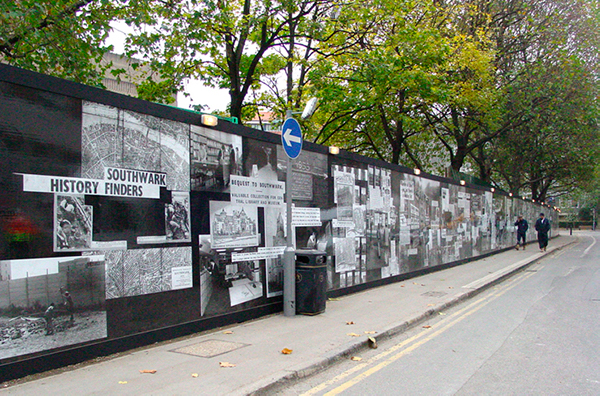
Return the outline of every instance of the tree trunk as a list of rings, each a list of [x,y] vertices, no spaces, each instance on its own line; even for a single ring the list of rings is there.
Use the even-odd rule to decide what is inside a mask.
[[[487,183],[491,183],[491,177],[492,169],[487,160],[483,146],[479,146],[477,149],[476,155],[472,154],[471,155],[476,161],[479,168],[479,179]]]
[[[231,91],[230,92],[230,97],[231,101],[230,108],[230,116],[235,117],[241,122],[242,118],[242,103],[243,99],[241,98],[239,93],[235,93]]]
[[[466,150],[463,146],[463,148],[459,147],[456,152],[451,161],[451,168],[456,172],[460,172],[460,168],[461,169],[467,154]]]

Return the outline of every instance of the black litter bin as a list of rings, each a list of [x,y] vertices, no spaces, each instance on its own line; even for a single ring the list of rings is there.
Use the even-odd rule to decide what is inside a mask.
[[[326,307],[327,275],[326,261],[327,257],[325,252],[317,250],[296,250],[296,313],[306,315],[315,315],[324,312]]]

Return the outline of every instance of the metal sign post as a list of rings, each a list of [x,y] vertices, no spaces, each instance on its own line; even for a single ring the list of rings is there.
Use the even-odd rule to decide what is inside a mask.
[[[291,190],[292,176],[292,161],[299,156],[302,148],[302,135],[300,126],[296,120],[291,118],[288,113],[288,117],[284,123],[282,129],[282,145],[288,157],[287,161],[286,184],[286,206],[287,214],[286,218],[287,246],[284,252],[283,258],[284,276],[283,290],[284,316],[288,317],[296,315],[295,292],[295,250],[292,241],[292,194]]]

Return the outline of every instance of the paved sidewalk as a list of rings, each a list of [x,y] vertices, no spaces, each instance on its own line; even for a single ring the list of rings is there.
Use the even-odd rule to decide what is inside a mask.
[[[269,389],[285,385],[286,381],[309,375],[340,359],[347,358],[367,347],[367,340],[370,335],[380,340],[397,334],[462,301],[558,249],[577,241],[577,236],[562,235],[552,240],[547,252],[541,253],[533,241],[526,251],[511,250],[483,259],[449,269],[328,301],[326,312],[315,316],[298,316],[287,318],[280,314],[233,326],[121,354],[116,357],[19,384],[0,390],[0,395],[159,395],[246,395],[255,393],[268,394]],[[228,368],[220,367],[221,362],[236,365]],[[157,370],[154,374],[140,373],[140,370]],[[284,348],[292,350],[292,354],[282,354]],[[220,354],[212,357],[199,357],[198,353],[207,355]],[[348,333],[359,334],[355,338]]]

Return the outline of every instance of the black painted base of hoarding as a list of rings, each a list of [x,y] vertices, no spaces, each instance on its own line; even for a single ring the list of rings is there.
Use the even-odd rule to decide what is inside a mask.
[[[160,342],[169,341],[181,337],[238,323],[281,312],[284,304],[280,301],[244,311],[214,317],[119,338],[100,341],[77,347],[72,347],[55,352],[7,363],[0,365],[0,383],[73,365],[88,361],[96,358],[103,357]]]

